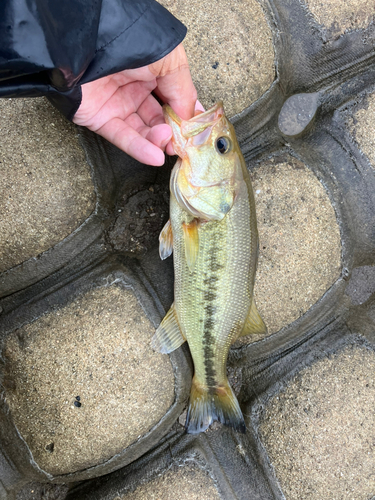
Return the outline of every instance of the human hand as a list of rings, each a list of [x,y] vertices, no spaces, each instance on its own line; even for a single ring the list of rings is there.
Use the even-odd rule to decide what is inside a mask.
[[[146,67],[130,70],[126,70],[82,85],[82,102],[73,119],[74,123],[84,126],[97,133],[142,163],[158,166],[163,165],[165,160],[163,150],[170,154],[174,154],[170,141],[172,134],[170,126],[164,122],[162,107],[151,93],[154,92],[162,101],[168,103],[182,119],[188,119],[193,116],[197,97],[197,93],[192,81],[185,52],[181,44],[164,58]]]

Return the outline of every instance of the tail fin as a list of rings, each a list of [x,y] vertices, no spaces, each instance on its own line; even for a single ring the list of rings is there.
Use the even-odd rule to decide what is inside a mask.
[[[193,379],[187,416],[185,426],[187,432],[193,434],[205,431],[214,421],[218,421],[230,427],[239,432],[246,433],[246,427],[240,407],[236,398],[227,380],[219,386],[211,388],[204,387],[197,383],[194,376]]]

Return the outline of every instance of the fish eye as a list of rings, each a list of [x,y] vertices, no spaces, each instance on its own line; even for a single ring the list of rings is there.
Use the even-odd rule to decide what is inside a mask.
[[[221,137],[217,139],[216,144],[216,148],[219,153],[223,155],[227,153],[230,150],[231,146],[231,141],[226,137]]]

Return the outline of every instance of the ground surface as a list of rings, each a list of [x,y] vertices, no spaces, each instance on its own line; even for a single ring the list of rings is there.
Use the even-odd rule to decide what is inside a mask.
[[[154,329],[131,291],[113,285],[83,295],[72,304],[56,309],[10,335],[5,350],[6,371],[3,386],[12,417],[39,466],[54,474],[70,473],[106,460],[153,427],[174,401],[173,372],[168,358],[152,353],[149,342]],[[326,357],[297,375],[282,392],[270,400],[260,424],[260,439],[286,499],[366,500],[375,495],[374,477],[375,453],[373,428],[374,388],[374,352],[356,345],[333,356]],[[95,189],[73,126],[66,123],[50,105],[42,99],[1,100],[0,202],[1,226],[0,270],[6,270],[47,250],[77,229],[95,210]],[[256,197],[260,238],[259,270],[256,287],[256,301],[271,335],[301,316],[330,289],[342,272],[340,229],[328,191],[307,165],[289,155],[271,157],[252,167],[252,180]],[[185,44],[200,100],[207,107],[222,98],[229,117],[236,115],[267,92],[276,76],[272,34],[262,6],[254,0],[235,2],[216,0],[202,8],[202,2],[167,0],[162,2],[190,28]],[[215,482],[198,465],[184,463],[139,486],[134,493],[110,497],[117,500],[159,498],[176,500],[188,498],[213,499],[220,498]],[[354,29],[366,28],[373,18],[372,2],[333,0],[324,3],[309,0],[306,4],[326,41]],[[351,139],[375,169],[375,93],[340,111]],[[141,228],[130,244],[121,237],[122,227],[128,227],[127,213],[121,214],[110,230],[115,251],[132,251],[133,247],[146,252],[154,243]],[[64,486],[31,484],[20,490],[16,500],[64,500],[68,488]],[[152,191],[141,201],[154,239],[161,221],[152,222],[150,212],[165,218],[165,202]],[[362,295],[354,290],[351,296],[360,303]],[[258,339],[248,338],[240,341],[247,344]],[[374,281],[370,266],[368,284]],[[81,407],[73,405],[79,395]],[[367,285],[370,295],[375,288]]]

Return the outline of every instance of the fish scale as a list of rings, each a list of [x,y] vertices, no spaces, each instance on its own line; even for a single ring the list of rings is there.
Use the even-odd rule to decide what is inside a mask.
[[[253,282],[251,260],[251,241],[258,239],[254,229],[252,234],[250,224],[250,203],[247,196],[241,193],[235,206],[222,221],[207,222],[199,230],[199,251],[194,272],[190,271],[184,259],[185,250],[181,222],[185,214],[173,198],[171,202],[172,225],[174,238],[175,280],[175,304],[177,313],[194,360],[195,375],[204,378],[206,359],[204,355],[204,346],[207,341],[204,325],[210,318],[206,309],[208,304],[216,310],[210,332],[212,339],[213,361],[220,381],[225,377],[227,355],[231,344],[239,333],[237,327],[245,321],[251,303]],[[203,283],[207,280],[216,280],[214,300],[207,300],[207,291],[212,293],[213,285]],[[217,266],[213,270],[212,261]],[[216,253],[214,262],[212,256]],[[217,253],[218,245],[221,247]]]

